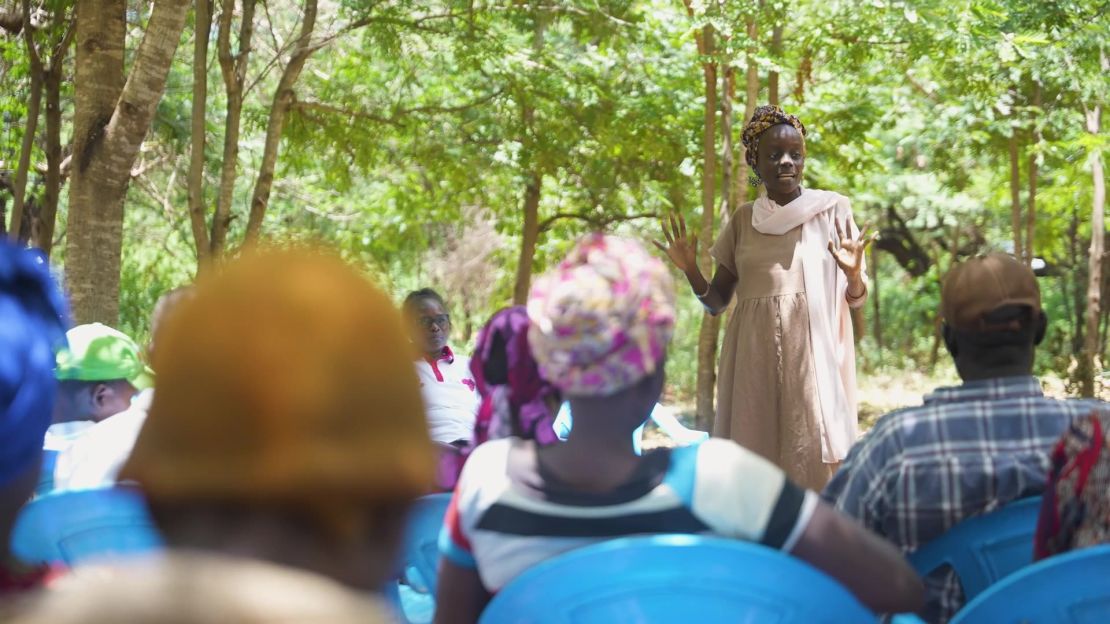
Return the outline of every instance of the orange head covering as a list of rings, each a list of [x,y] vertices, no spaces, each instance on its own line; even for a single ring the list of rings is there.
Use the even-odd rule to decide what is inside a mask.
[[[428,491],[434,480],[434,459],[406,333],[397,310],[387,296],[339,258],[303,250],[256,251],[199,280],[194,295],[176,309],[159,332],[153,366],[159,371],[156,390],[147,421],[119,478],[136,480],[154,501],[176,502],[211,501],[314,506],[332,510],[407,499]]]

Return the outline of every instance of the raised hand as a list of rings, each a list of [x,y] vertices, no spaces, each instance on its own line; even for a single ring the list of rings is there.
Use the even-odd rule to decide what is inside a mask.
[[[863,259],[866,248],[878,237],[877,232],[867,236],[867,226],[861,229],[857,237],[853,238],[847,234],[849,227],[846,219],[843,226],[834,218],[838,245],[831,239],[828,244],[828,249],[841,269],[850,281],[859,281],[863,265]]]
[[[666,245],[653,239],[653,244],[667,255],[675,266],[685,273],[696,268],[698,242],[695,234],[688,234],[684,218],[681,214],[671,213],[665,218],[661,220],[662,231],[666,240]]]

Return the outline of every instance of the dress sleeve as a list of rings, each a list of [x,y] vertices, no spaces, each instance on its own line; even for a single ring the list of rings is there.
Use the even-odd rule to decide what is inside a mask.
[[[730,271],[734,276],[738,276],[738,270],[735,260],[735,252],[740,240],[738,219],[742,213],[742,209],[738,209],[731,216],[720,232],[716,241],[710,249],[709,253],[716,263]]]
[[[700,445],[697,458],[693,503],[693,512],[717,533],[726,536],[760,543],[770,547],[789,551],[804,531],[818,502],[817,495],[790,482],[778,467],[754,453],[728,440],[712,439]]]

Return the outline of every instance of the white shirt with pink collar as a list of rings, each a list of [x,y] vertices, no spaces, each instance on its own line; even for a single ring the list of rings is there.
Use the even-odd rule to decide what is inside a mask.
[[[434,360],[426,357],[416,361],[415,365],[425,405],[430,436],[433,441],[449,444],[460,440],[471,441],[480,400],[475,382],[469,368],[469,358],[454,354],[450,347],[445,347],[441,355]]]

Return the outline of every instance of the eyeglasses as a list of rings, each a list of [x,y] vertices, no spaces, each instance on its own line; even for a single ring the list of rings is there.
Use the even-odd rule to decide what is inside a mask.
[[[450,323],[450,318],[448,314],[442,314],[434,316],[423,316],[418,319],[423,328],[427,329],[431,329],[433,325],[437,325],[439,328],[444,329],[448,327]]]

